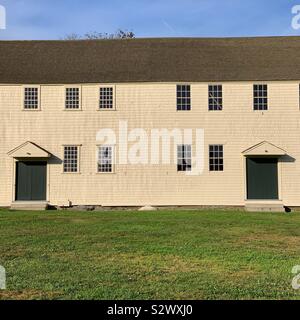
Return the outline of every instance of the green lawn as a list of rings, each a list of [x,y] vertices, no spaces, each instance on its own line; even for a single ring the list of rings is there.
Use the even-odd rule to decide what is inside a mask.
[[[55,211],[45,212],[10,212],[0,209],[0,264],[7,269],[7,290],[0,292],[0,299],[300,299],[300,291],[293,290],[291,286],[293,265],[300,265],[300,213],[284,214],[261,213],[257,214],[225,211],[175,211],[139,212],[132,211],[84,212]]]

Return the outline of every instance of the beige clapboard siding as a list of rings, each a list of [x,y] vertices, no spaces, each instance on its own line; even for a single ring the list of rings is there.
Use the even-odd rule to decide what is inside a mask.
[[[13,161],[6,153],[26,141],[32,141],[50,152],[57,157],[56,161],[51,161],[49,167],[49,201],[53,204],[67,204],[68,200],[76,204],[131,205],[243,205],[245,197],[245,179],[243,151],[253,145],[266,140],[286,150],[290,157],[300,159],[300,135],[299,82],[269,82],[269,110],[265,112],[253,111],[252,93],[253,83],[247,82],[223,83],[224,110],[220,112],[208,112],[208,102],[207,83],[192,83],[192,111],[176,111],[176,83],[115,84],[116,110],[108,111],[98,111],[99,85],[81,85],[82,95],[82,111],[64,111],[65,86],[61,85],[41,85],[41,111],[22,111],[22,86],[0,86],[0,107],[1,111],[0,138],[0,206],[10,205],[13,198]],[[205,132],[205,170],[201,176],[189,176],[176,172],[176,165],[117,165],[115,174],[100,174],[96,172],[96,132],[102,128],[111,128],[118,131],[119,120],[128,120],[129,129],[145,127],[148,131],[152,128],[203,128]],[[300,205],[300,166],[298,161],[281,163],[281,196],[285,205]],[[64,144],[81,144],[80,174],[63,174],[61,162]],[[225,172],[208,172],[208,144],[223,144],[225,155]]]

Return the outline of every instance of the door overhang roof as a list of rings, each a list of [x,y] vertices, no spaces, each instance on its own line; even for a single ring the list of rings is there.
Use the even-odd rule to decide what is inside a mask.
[[[287,154],[287,152],[281,148],[273,144],[266,141],[264,141],[262,142],[257,144],[243,151],[242,154],[245,156],[283,156]]]
[[[8,155],[14,158],[50,158],[51,154],[39,146],[32,142],[28,141],[8,152]]]

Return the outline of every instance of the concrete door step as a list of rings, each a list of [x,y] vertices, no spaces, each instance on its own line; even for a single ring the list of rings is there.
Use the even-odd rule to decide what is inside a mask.
[[[34,211],[45,210],[48,208],[48,202],[44,201],[16,201],[12,203],[10,209],[13,210],[30,210]]]
[[[285,212],[285,209],[282,203],[275,204],[267,203],[246,203],[245,208],[246,211],[251,212]]]

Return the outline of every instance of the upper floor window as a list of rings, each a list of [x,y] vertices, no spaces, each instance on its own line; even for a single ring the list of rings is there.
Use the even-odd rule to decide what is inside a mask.
[[[180,111],[186,111],[191,110],[191,86],[189,85],[177,85],[177,110]]]
[[[102,109],[113,109],[114,107],[114,91],[113,87],[100,87],[100,95],[99,108]]]
[[[73,110],[80,109],[80,89],[77,87],[72,88],[70,87],[71,88],[66,88],[65,104],[65,108],[68,109]]]
[[[79,166],[78,162],[79,158],[79,146],[73,145],[69,145],[71,146],[64,146],[64,152],[63,171],[65,173],[75,173],[79,172]]]
[[[29,110],[34,110],[39,109],[39,91],[38,87],[25,87],[24,90],[24,109]]]
[[[97,169],[99,173],[109,173],[113,172],[113,146],[104,145],[98,147],[98,169]]]
[[[178,145],[177,148],[177,171],[191,171],[192,167],[192,149],[191,145]]]
[[[209,111],[219,111],[223,109],[223,102],[222,85],[209,85],[208,89],[209,101]]]
[[[210,145],[209,148],[209,170],[212,171],[223,171],[224,169],[223,149],[223,145]]]
[[[268,89],[267,85],[259,84],[260,85],[256,84],[253,87],[254,106],[254,110],[268,110]]]

